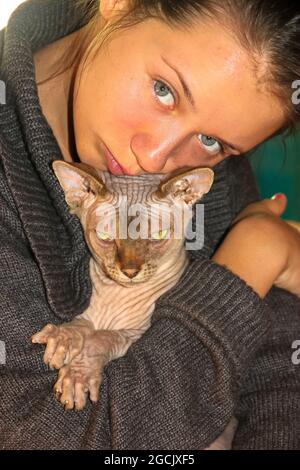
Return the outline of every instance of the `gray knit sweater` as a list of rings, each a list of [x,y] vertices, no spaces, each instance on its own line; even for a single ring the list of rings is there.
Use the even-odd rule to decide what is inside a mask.
[[[15,11],[6,29],[0,32],[0,77],[7,86],[7,103],[0,106],[0,337],[6,347],[6,363],[0,366],[0,449],[201,449],[211,443],[224,429],[233,414],[240,420],[234,443],[235,449],[300,449],[300,367],[292,364],[292,342],[300,337],[300,301],[284,291],[274,288],[265,301],[261,301],[245,283],[224,268],[208,260],[237,212],[258,197],[248,164],[245,158],[230,159],[217,166],[215,187],[206,198],[205,248],[198,252],[192,252],[192,262],[178,285],[157,301],[151,327],[143,337],[130,348],[126,356],[112,362],[106,367],[100,402],[80,412],[66,412],[55,400],[51,389],[57,373],[47,369],[43,363],[43,347],[30,344],[30,336],[48,322],[58,323],[71,320],[88,306],[91,290],[88,269],[89,255],[78,220],[69,214],[62,191],[50,168],[53,159],[62,159],[60,148],[41,110],[36,87],[33,54],[36,50],[78,29],[83,22],[72,0],[29,0]]]

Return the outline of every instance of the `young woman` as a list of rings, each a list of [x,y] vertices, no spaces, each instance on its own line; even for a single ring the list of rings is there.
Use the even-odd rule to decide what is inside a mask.
[[[28,0],[14,12],[6,29],[0,32],[0,79],[6,84],[6,104],[0,106],[0,240],[0,301],[1,307],[0,340],[6,345],[1,367],[1,447],[7,449],[204,449],[222,433],[234,415],[239,423],[232,446],[237,449],[299,449],[300,369],[292,359],[292,345],[299,337],[300,236],[294,228],[278,219],[286,203],[284,196],[259,203],[248,163],[241,155],[273,135],[292,128],[299,119],[299,108],[292,99],[294,81],[300,78],[300,8],[297,2],[253,0],[93,0]],[[99,403],[79,413],[64,413],[50,390],[57,374],[43,366],[43,348],[30,345],[30,337],[48,322],[58,323],[71,320],[88,306],[91,289],[88,273],[89,256],[78,220],[70,214],[52,170],[51,161],[62,158],[68,161],[79,160],[115,174],[167,173],[183,167],[214,166],[217,180],[206,201],[205,249],[191,253],[192,262],[177,286],[158,300],[150,330],[123,357],[107,366]],[[270,290],[274,284],[285,289]]]

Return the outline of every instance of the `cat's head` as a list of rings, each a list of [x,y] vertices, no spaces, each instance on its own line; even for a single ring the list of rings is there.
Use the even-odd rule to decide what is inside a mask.
[[[87,165],[55,161],[52,167],[64,191],[71,213],[76,214],[80,219],[91,254],[106,275],[120,284],[128,286],[147,281],[156,273],[174,262],[184,248],[185,230],[192,213],[191,206],[209,191],[213,183],[214,173],[210,168],[199,168],[178,172],[167,176],[150,174],[133,177],[115,177],[106,172],[101,172]]]

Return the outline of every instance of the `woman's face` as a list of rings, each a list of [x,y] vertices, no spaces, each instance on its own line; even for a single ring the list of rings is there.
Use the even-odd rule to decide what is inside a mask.
[[[76,77],[74,93],[74,128],[77,150],[81,160],[102,170],[108,170],[115,174],[138,175],[144,173],[165,173],[184,167],[213,166],[229,155],[238,155],[251,149],[275,133],[284,123],[283,111],[278,100],[259,87],[250,57],[229,35],[220,25],[199,20],[198,26],[185,31],[178,28],[173,28],[155,19],[150,19],[140,24],[114,34],[111,40],[99,51],[94,59],[83,71],[79,87],[80,66]]]

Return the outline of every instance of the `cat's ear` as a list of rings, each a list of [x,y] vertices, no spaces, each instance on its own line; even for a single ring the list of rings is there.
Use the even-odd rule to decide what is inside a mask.
[[[94,168],[88,165],[81,163],[69,163],[58,160],[53,162],[52,166],[55,174],[65,194],[66,201],[73,213],[76,213],[86,199],[90,196],[98,197],[99,196],[105,198],[110,194],[101,178],[99,176]]]
[[[197,168],[172,176],[168,179],[161,182],[159,188],[158,195],[162,197],[169,197],[175,202],[181,202],[190,205],[192,205],[201,199],[203,195],[209,192],[214,180],[214,172],[209,168]]]

